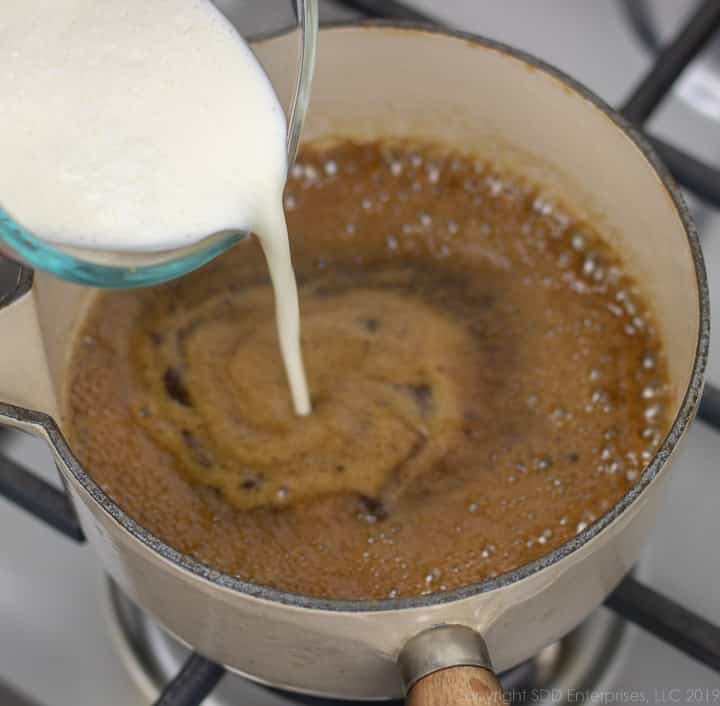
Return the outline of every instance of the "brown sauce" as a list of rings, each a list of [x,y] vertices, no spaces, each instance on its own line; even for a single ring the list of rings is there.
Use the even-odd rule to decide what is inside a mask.
[[[134,519],[173,546],[224,572],[290,592],[341,599],[405,596],[454,588],[500,574],[543,555],[600,517],[631,487],[667,429],[665,360],[651,313],[619,260],[592,227],[524,181],[481,162],[427,145],[342,143],[324,150],[305,148],[288,184],[286,204],[301,298],[304,353],[315,409],[308,419],[294,416],[277,344],[271,291],[263,258],[254,242],[245,243],[197,273],[157,289],[98,295],[76,340],[67,391],[65,422],[71,444],[90,474]]]

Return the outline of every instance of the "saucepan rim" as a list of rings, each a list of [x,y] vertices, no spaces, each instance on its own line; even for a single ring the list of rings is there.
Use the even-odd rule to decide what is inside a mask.
[[[0,413],[18,422],[42,426],[60,458],[74,478],[101,508],[126,531],[146,547],[170,563],[219,588],[271,602],[307,609],[337,612],[378,612],[425,608],[450,603],[509,586],[558,563],[583,547],[629,510],[661,471],[695,416],[701,395],[709,345],[709,294],[704,262],[698,237],[679,189],[649,144],[623,117],[587,88],[558,69],[527,53],[496,41],[461,31],[430,26],[419,23],[375,20],[341,22],[324,25],[322,31],[357,29],[419,33],[448,36],[480,49],[498,52],[558,81],[604,114],[637,147],[654,170],[676,209],[684,228],[693,260],[698,295],[699,323],[692,374],[687,390],[670,430],[654,457],[633,487],[604,515],[573,538],[538,559],[496,577],[449,591],[404,598],[373,600],[335,600],[294,594],[245,581],[212,568],[174,549],[134,521],[94,482],[75,457],[54,420],[46,414],[0,404]],[[32,272],[23,268],[19,273],[16,289],[3,303],[9,303],[26,293],[32,287]],[[263,36],[260,42],[280,36],[283,32]]]

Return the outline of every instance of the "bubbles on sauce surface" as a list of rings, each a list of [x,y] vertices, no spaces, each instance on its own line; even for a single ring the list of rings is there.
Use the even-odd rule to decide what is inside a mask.
[[[78,444],[82,456],[134,517],[174,545],[232,574],[296,592],[338,598],[393,598],[447,590],[495,576],[536,558],[592,526],[638,479],[661,443],[671,409],[664,356],[646,300],[590,223],[577,219],[561,200],[483,161],[427,147],[398,144],[354,145],[347,143],[325,150],[305,149],[291,171],[284,200],[298,274],[332,301],[333,292],[362,284],[419,297],[473,332],[476,343],[460,373],[468,393],[460,411],[461,440],[409,486],[407,493],[395,503],[369,496],[329,497],[300,503],[285,487],[276,492],[282,507],[243,513],[231,510],[211,491],[192,490],[157,450],[152,474],[143,476],[130,454],[150,451],[127,431],[124,441],[101,446],[111,433],[95,434],[87,398],[102,400],[110,414],[106,422],[123,428],[127,392],[111,380],[91,386],[81,374],[73,408],[77,427],[90,430]],[[102,314],[111,304],[101,298],[98,315],[83,334],[97,343],[78,346],[77,365],[102,369],[108,333]],[[181,408],[194,402],[192,383],[171,373],[167,382]],[[207,270],[230,283],[246,265],[245,253],[229,254],[227,273],[220,264]],[[384,323],[381,310],[352,321],[360,335],[373,338]],[[416,412],[429,401],[413,392],[424,380],[410,377],[401,381]],[[193,306],[192,294],[178,294],[184,306]],[[152,497],[165,497],[165,507],[153,502]],[[129,483],[119,483],[120,473],[128,473]]]

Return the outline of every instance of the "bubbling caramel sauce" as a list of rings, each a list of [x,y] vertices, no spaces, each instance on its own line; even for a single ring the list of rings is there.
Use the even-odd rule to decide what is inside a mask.
[[[667,430],[669,405],[664,354],[651,312],[618,258],[593,227],[525,181],[482,162],[432,145],[340,142],[330,147],[304,149],[284,196],[301,299],[303,349],[313,401],[313,414],[302,419],[294,415],[274,329],[272,292],[259,248],[251,241],[182,280],[151,290],[97,295],[76,340],[65,401],[65,426],[74,451],[97,482],[139,523],[181,551],[228,574],[295,593],[339,599],[385,598],[448,590],[506,572],[550,551],[599,518],[632,486]]]
[[[286,506],[333,493],[354,493],[386,502],[443,459],[449,449],[462,443],[463,407],[462,370],[468,355],[473,356],[476,343],[469,332],[423,302],[369,279],[347,291],[347,283],[338,283],[331,298],[318,286],[304,288],[303,318],[306,355],[313,382],[314,414],[298,419],[287,402],[287,383],[276,352],[277,339],[273,321],[266,316],[272,304],[268,287],[250,287],[230,301],[222,293],[181,314],[164,311],[146,317],[132,352],[144,389],[133,405],[136,423],[175,457],[185,474],[196,483],[217,487],[231,504],[242,510]],[[169,395],[167,391],[168,376],[183,377],[187,392]],[[174,332],[159,341],[146,333],[154,331]]]

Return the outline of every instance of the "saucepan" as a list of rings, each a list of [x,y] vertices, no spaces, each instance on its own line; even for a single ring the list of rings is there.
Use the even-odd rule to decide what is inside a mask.
[[[325,600],[273,590],[223,574],[169,547],[125,514],[92,480],[92,468],[83,468],[63,437],[62,411],[68,354],[77,326],[94,292],[46,276],[22,271],[14,292],[0,307],[0,422],[40,435],[50,445],[85,532],[105,569],[127,594],[169,630],[204,655],[258,681],[293,691],[346,699],[385,699],[410,691],[410,703],[488,703],[499,697],[493,672],[513,667],[571,630],[600,605],[633,564],[654,521],[673,456],[696,411],[701,393],[709,336],[708,292],[699,244],[678,190],[646,143],[600,100],[560,72],[518,51],[477,37],[419,27],[373,23],[327,27],[321,31],[316,79],[306,139],[346,136],[364,139],[388,137],[429,138],[484,156],[538,181],[602,227],[653,305],[666,349],[671,385],[672,427],[634,487],[611,510],[571,540],[540,559],[501,576],[456,590],[411,598],[374,601]],[[254,47],[281,95],[291,93],[289,66],[296,60],[295,39],[279,35],[257,43]]]

